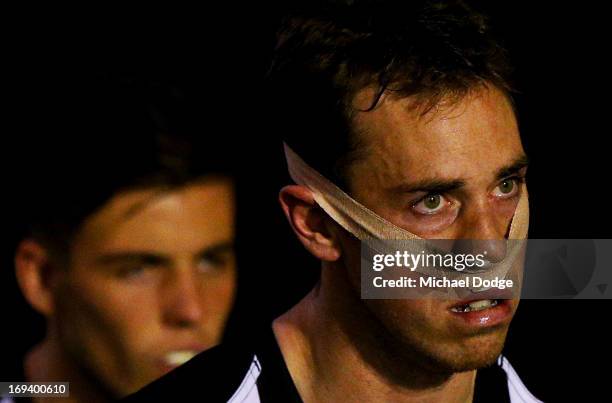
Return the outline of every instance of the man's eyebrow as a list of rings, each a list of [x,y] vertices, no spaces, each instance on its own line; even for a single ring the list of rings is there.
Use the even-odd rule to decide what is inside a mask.
[[[512,163],[506,166],[499,169],[496,176],[497,180],[506,178],[516,173],[528,165],[529,161],[527,155],[523,154],[512,162]]]
[[[198,252],[197,256],[201,258],[202,257],[211,256],[233,251],[235,247],[234,241],[223,241],[204,248]]]
[[[408,184],[404,184],[394,188],[393,190],[400,193],[422,192],[433,193],[443,193],[455,190],[465,186],[465,182],[462,180],[452,180],[430,179],[426,179]]]
[[[155,266],[170,265],[172,261],[171,257],[153,252],[143,251],[130,251],[126,252],[111,252],[100,256],[96,259],[97,263],[104,265],[123,264],[129,263],[134,264],[139,264]],[[234,250],[234,241],[223,241],[206,247],[197,252],[196,256],[199,258],[215,255]]]
[[[102,255],[95,260],[99,263],[103,265],[124,264],[128,263],[158,266],[169,264],[171,259],[166,256],[146,251],[131,251],[129,252],[113,252]]]
[[[432,178],[421,180],[408,184],[403,184],[392,189],[395,192],[401,193],[422,192],[435,194],[449,192],[459,189],[465,186],[466,182],[460,179],[450,180],[445,180]],[[528,165],[528,157],[523,154],[508,165],[499,169],[496,175],[496,179],[503,179],[516,173]]]

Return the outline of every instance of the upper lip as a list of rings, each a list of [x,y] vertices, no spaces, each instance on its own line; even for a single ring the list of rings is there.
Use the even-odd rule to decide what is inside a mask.
[[[180,351],[201,351],[207,348],[206,345],[205,345],[198,343],[194,343],[192,344],[184,344],[180,346],[176,347],[170,348],[165,349],[166,353]]]
[[[485,291],[479,292],[475,292],[470,298],[455,302],[448,306],[449,309],[455,307],[465,306],[470,303],[481,300],[494,299],[511,299],[514,297],[512,291],[507,289],[499,290],[501,289],[490,289]]]

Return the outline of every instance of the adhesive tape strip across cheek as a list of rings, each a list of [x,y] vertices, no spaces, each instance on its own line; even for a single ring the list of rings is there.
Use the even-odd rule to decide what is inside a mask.
[[[355,200],[330,181],[308,165],[284,142],[284,150],[290,176],[296,183],[307,187],[312,191],[315,201],[330,217],[346,230],[362,241],[371,240],[417,240],[422,238],[389,222]],[[522,183],[521,195],[510,225],[509,239],[527,239],[529,219],[529,206],[526,186]]]
[[[334,220],[346,230],[360,240],[367,243],[367,247],[376,253],[393,254],[398,250],[410,251],[414,254],[426,251],[436,253],[441,253],[439,249],[426,240],[389,222],[355,200],[330,181],[308,165],[285,143],[284,148],[290,176],[296,183],[307,187],[312,191],[314,199],[321,208]],[[483,273],[477,275],[484,279],[506,278],[513,273],[522,273],[522,262],[516,259],[521,257],[522,247],[527,236],[529,220],[529,207],[526,187],[523,183],[519,200],[511,222],[508,238],[520,241],[509,242],[505,258]],[[425,276],[446,276],[452,278],[461,278],[465,273],[453,270],[443,269],[439,267],[420,267],[415,270]],[[405,240],[421,242],[400,242]]]

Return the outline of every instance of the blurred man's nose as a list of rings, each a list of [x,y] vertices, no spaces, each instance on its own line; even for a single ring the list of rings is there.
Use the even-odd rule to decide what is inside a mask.
[[[188,264],[181,267],[175,267],[169,277],[162,295],[164,299],[161,303],[163,311],[164,322],[170,325],[180,327],[188,327],[197,325],[202,319],[204,315],[204,311],[202,301],[201,289],[198,285],[197,276],[194,270]]]

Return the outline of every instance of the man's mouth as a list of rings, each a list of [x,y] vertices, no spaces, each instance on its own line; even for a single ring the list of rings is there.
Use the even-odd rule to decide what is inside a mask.
[[[501,298],[483,298],[477,299],[459,301],[447,308],[452,318],[452,323],[458,328],[471,333],[475,329],[491,328],[499,325],[508,324],[513,315],[513,300]]]
[[[472,302],[451,307],[451,311],[458,313],[464,313],[480,311],[494,307],[499,304],[499,299],[484,299],[482,300],[472,301]]]

